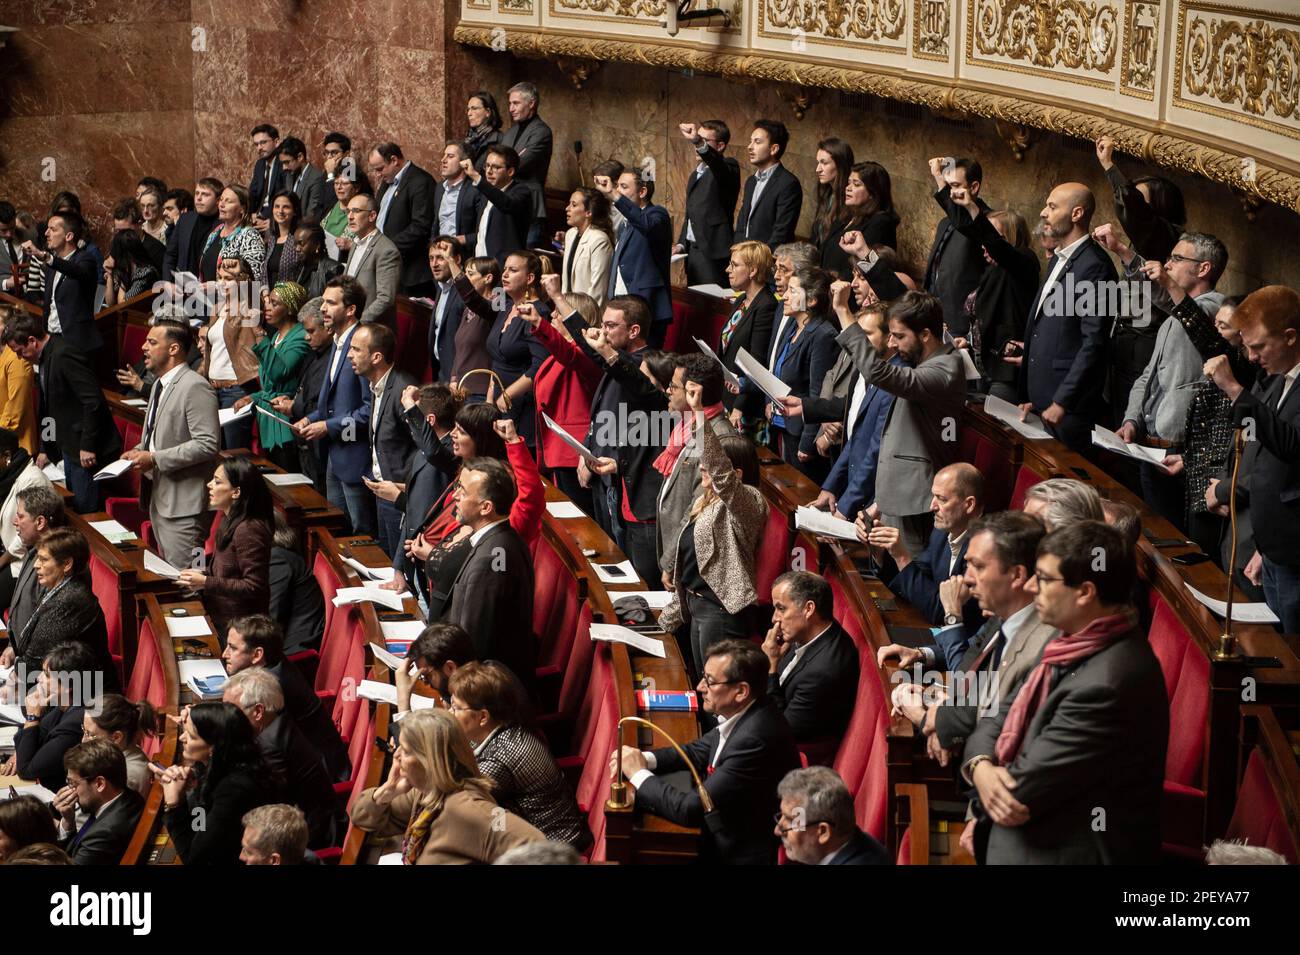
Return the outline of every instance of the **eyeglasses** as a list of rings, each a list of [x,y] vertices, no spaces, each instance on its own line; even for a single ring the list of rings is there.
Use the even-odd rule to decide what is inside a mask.
[[[1181,262],[1192,264],[1199,264],[1207,261],[1184,256],[1174,253],[1170,253],[1167,259],[1167,261],[1172,263]]]
[[[783,836],[791,831],[805,831],[812,829],[821,824],[822,820],[807,820],[800,826],[785,825],[785,817],[784,813],[778,812],[773,815],[773,820],[781,836]]]
[[[341,155],[344,151],[340,148],[335,148],[327,148],[323,151],[325,155]]]
[[[727,680],[719,681],[714,680],[707,674],[702,676],[700,683],[711,689],[718,686],[729,685],[738,681]]]
[[[1065,579],[1060,576],[1046,575],[1039,573],[1035,575],[1036,579],[1040,585],[1044,583],[1055,582],[1065,583]]]

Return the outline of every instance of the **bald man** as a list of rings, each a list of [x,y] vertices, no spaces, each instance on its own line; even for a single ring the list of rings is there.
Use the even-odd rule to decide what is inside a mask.
[[[1115,313],[1123,296],[1117,283],[1117,271],[1106,250],[1090,236],[1096,201],[1090,189],[1081,183],[1064,183],[1053,188],[1040,214],[1041,228],[1056,244],[1045,278],[1027,321],[1019,381],[1021,409],[1039,413],[1054,435],[1073,449],[1090,453],[1092,426],[1107,422],[1103,389],[1106,377],[1108,339]]]
[[[982,614],[963,579],[969,527],[983,512],[984,478],[979,470],[967,463],[956,463],[940,469],[933,478],[930,510],[934,519],[934,530],[924,551],[915,557],[909,553],[899,529],[876,523],[866,534],[866,541],[881,568],[881,577],[894,593],[911,604],[935,626],[952,626],[963,623],[972,634],[982,623]],[[952,590],[953,603],[961,603],[963,614],[945,614],[940,592],[944,588]],[[859,538],[864,528],[859,524]]]

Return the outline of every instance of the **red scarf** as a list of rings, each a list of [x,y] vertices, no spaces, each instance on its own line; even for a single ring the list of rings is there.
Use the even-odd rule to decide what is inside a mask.
[[[1051,668],[1084,660],[1105,649],[1127,635],[1136,626],[1132,613],[1121,613],[1098,618],[1078,633],[1059,636],[1047,643],[1040,661],[1020,689],[1009,711],[996,745],[997,764],[1005,767],[1010,765],[1020,753],[1026,731],[1036,711],[1049,694],[1051,681]]]
[[[666,478],[670,475],[692,432],[690,425],[693,416],[688,414],[683,416],[670,435],[670,439],[665,449],[653,462],[654,468]],[[706,420],[711,420],[724,410],[723,404],[720,402],[703,409]]]

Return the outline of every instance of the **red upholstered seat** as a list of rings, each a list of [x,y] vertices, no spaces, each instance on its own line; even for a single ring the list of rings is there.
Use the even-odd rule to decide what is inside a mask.
[[[759,546],[756,563],[756,590],[760,600],[765,602],[769,600],[774,580],[789,568],[791,536],[787,517],[779,510],[769,503],[767,522]]]
[[[1010,509],[1018,510],[1023,508],[1025,492],[1031,487],[1043,480],[1041,476],[1027,467],[1022,465],[1016,473],[1015,484],[1009,505]]]
[[[590,691],[590,683],[602,665],[599,661],[593,662],[594,644],[590,637],[590,626],[593,621],[593,613],[589,604],[585,600],[579,608],[570,653],[564,669],[554,720],[560,723],[572,722]]]
[[[143,345],[147,337],[148,330],[146,327],[124,322],[123,327],[122,349],[119,364],[133,366],[140,361],[143,351]]]
[[[895,864],[902,865],[910,865],[911,861],[911,829],[909,825],[903,832],[899,842],[899,846]]]
[[[375,750],[373,743],[375,735],[375,719],[369,705],[360,706],[357,731],[354,735],[354,745],[348,749],[353,768],[351,781],[334,784],[337,793],[347,795],[346,805],[349,809],[354,801],[366,787],[366,781]],[[314,851],[323,862],[336,863],[340,854],[340,848],[329,848]],[[344,846],[354,833],[354,828],[349,821],[343,840]],[[359,748],[355,743],[356,738],[365,741]]]
[[[357,727],[358,711],[366,708],[366,702],[358,695],[358,688],[365,675],[365,639],[359,615],[355,619],[354,631],[348,637],[347,652],[338,682],[334,686],[334,702],[333,719],[343,743],[349,743]]]
[[[853,714],[832,764],[854,796],[857,821],[862,829],[883,841],[885,833],[887,794],[886,734],[888,719],[885,695],[872,649],[860,643],[860,678]]]
[[[536,671],[544,704],[549,708],[558,697],[567,664],[573,648],[578,622],[580,606],[578,583],[560,558],[545,540],[541,540],[535,554],[535,581],[533,627],[539,641],[538,665]]]
[[[602,699],[614,684],[611,658],[606,644],[598,645],[588,637],[592,613],[585,603],[580,616],[579,630],[562,690],[560,711],[543,718],[541,722],[551,744],[552,751],[557,754],[557,764],[574,781],[580,776],[591,747]],[[566,697],[581,684],[582,694],[573,701],[571,709],[565,709]]]
[[[151,620],[147,617],[141,621],[138,633],[138,645],[135,659],[131,674],[125,685],[127,699],[134,701],[147,700],[159,709],[166,704],[166,689],[162,663],[158,653],[156,638]]]
[[[602,691],[590,746],[576,790],[576,796],[579,809],[587,814],[589,827],[595,840],[589,854],[591,861],[602,861],[605,857],[605,827],[604,804],[609,792],[608,755],[614,751],[617,737],[617,724],[620,717],[616,689],[612,681]]]
[[[90,563],[92,589],[102,609],[106,622],[108,646],[109,652],[118,670],[119,676],[123,674],[124,666],[124,654],[122,624],[122,607],[119,577],[92,553]]]
[[[312,569],[313,574],[323,595],[325,614],[321,647],[322,653],[325,648],[327,638],[331,631],[331,623],[336,610],[333,599],[341,585],[341,581],[323,553],[318,551],[315,556]]]
[[[353,653],[354,634],[360,626],[359,611],[355,605],[337,608],[323,636],[319,662],[314,687],[317,694],[323,701],[332,701],[337,694],[344,677],[349,673],[355,661]]]
[[[986,496],[985,507],[986,512],[1003,510],[1007,508],[1009,499],[1007,488],[1011,487],[1013,463],[1008,453],[993,440],[971,427],[966,427],[961,430],[959,441],[960,445],[959,459],[975,466],[984,475]]]
[[[1250,753],[1238,793],[1234,811],[1224,837],[1271,849],[1283,855],[1291,865],[1300,864],[1300,848],[1296,844],[1288,827],[1283,806],[1268,775],[1264,759],[1257,748]]]

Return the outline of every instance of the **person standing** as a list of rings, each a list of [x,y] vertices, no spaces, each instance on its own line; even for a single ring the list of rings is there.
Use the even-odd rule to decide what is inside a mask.
[[[371,152],[369,160],[371,170],[381,181],[377,195],[378,209],[376,228],[395,245],[401,256],[400,290],[404,295],[428,297],[432,292],[433,284],[427,259],[427,243],[435,218],[434,194],[435,186],[433,176],[404,157],[401,147],[395,143],[381,143]]]
[[[533,249],[541,242],[546,220],[545,187],[553,150],[553,133],[548,124],[537,115],[539,96],[536,86],[528,82],[520,82],[511,87],[508,93],[508,108],[512,122],[511,127],[502,135],[501,144],[515,150],[519,157],[517,177],[529,190],[532,197],[532,220],[527,231],[526,246]]]
[[[88,355],[102,346],[102,338],[94,323],[95,296],[102,266],[87,248],[80,247],[79,242],[86,237],[86,224],[78,213],[67,211],[50,216],[46,228],[46,249],[40,251],[30,240],[22,245],[24,253],[45,266],[45,324],[50,334],[63,336],[73,347]]]
[[[732,222],[740,185],[739,164],[735,159],[724,155],[730,139],[730,130],[722,120],[710,120],[700,124],[681,123],[679,129],[696,150],[699,160],[688,182],[685,213],[679,238],[672,252],[687,255],[685,264],[688,285],[713,284],[726,287],[725,271],[734,234]]]

